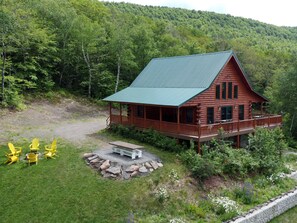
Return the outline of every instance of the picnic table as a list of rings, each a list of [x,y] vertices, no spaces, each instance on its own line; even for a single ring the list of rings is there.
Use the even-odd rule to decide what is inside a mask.
[[[121,155],[122,156],[128,156],[132,158],[133,159],[138,158],[136,157],[141,158],[142,156],[142,150],[140,150],[144,148],[145,147],[137,145],[121,141],[116,141],[108,143],[112,145],[113,145],[112,150],[115,153],[117,153]]]

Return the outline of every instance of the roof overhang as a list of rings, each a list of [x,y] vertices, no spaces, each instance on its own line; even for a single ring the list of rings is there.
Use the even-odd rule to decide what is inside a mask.
[[[103,99],[104,101],[124,103],[146,104],[151,105],[174,106],[179,107],[190,99],[199,94],[206,89],[204,88],[146,88],[128,87],[110,96]]]

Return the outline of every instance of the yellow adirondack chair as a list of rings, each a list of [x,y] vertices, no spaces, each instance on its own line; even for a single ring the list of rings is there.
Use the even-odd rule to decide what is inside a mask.
[[[35,163],[37,166],[38,162],[38,154],[33,153],[29,153],[28,155],[27,153],[27,158],[29,166],[31,163]]]
[[[6,155],[8,159],[7,160],[5,163],[6,165],[8,162],[8,166],[9,165],[15,162],[18,162],[19,159],[17,155]]]
[[[30,152],[37,152],[39,149],[39,139],[38,138],[34,138],[32,141],[32,144],[30,144]]]
[[[12,143],[8,143],[8,146],[11,153],[7,155],[12,156],[19,156],[21,154],[22,150],[22,148],[20,147],[15,147]]]
[[[44,154],[46,158],[51,158],[55,159],[55,156],[58,156],[56,155],[57,149],[57,141],[55,138],[52,143],[49,145],[45,145],[45,152]]]

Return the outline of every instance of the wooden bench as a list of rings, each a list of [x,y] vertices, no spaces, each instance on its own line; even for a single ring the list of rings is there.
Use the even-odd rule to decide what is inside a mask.
[[[143,149],[143,146],[141,146],[133,144],[120,141],[115,141],[113,142],[108,143],[112,145],[113,145],[112,151],[121,155],[122,156],[128,156],[132,158],[133,159],[138,158],[136,157],[141,158],[142,156],[142,150],[139,149]]]

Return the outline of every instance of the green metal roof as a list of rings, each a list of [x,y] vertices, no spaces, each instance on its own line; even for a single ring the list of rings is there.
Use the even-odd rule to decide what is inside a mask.
[[[204,88],[146,88],[132,87],[128,87],[119,92],[116,93],[104,99],[105,101],[120,102],[135,103],[155,105],[174,106],[179,106],[194,96],[206,89]]]
[[[182,56],[153,59],[144,69],[129,87],[102,100],[107,101],[146,104],[172,106],[180,106],[209,87],[224,66],[233,54],[233,51],[224,51],[215,53],[201,54],[186,56]]]
[[[233,53],[230,51],[225,51],[223,52],[183,56],[153,59],[145,68],[139,75],[131,85],[131,87],[157,87],[162,88],[166,87],[175,88],[208,88]]]

